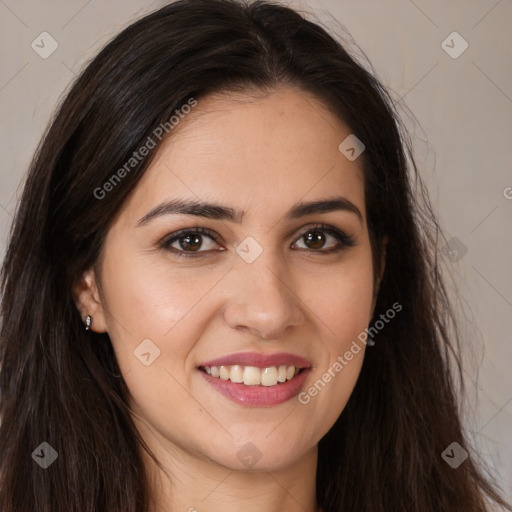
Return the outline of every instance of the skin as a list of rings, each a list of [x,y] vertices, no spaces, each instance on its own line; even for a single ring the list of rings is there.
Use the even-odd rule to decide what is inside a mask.
[[[315,480],[317,464],[317,445],[342,412],[357,382],[364,356],[364,348],[305,406],[295,398],[277,406],[249,408],[229,401],[206,382],[197,368],[202,362],[235,352],[254,351],[266,353],[289,352],[306,357],[313,367],[303,389],[311,387],[370,323],[384,264],[383,256],[380,276],[374,276],[366,219],[363,174],[359,160],[349,161],[337,147],[352,132],[311,95],[286,87],[265,94],[241,96],[211,96],[200,101],[158,150],[158,154],[109,229],[99,261],[81,277],[74,291],[79,312],[93,317],[92,331],[109,333],[124,378],[132,395],[131,405],[136,426],[169,475],[170,481],[145,457],[154,488],[153,511],[185,511],[316,511]],[[137,228],[136,223],[157,204],[175,198],[206,200],[246,211],[241,223],[183,215],[162,215]],[[184,228],[206,227],[221,236],[218,242],[203,234],[200,258],[180,258],[159,246],[159,241]],[[347,198],[362,212],[363,221],[348,211],[320,213],[285,221],[284,214],[295,202],[323,199],[337,195]],[[337,239],[324,232],[324,243],[308,245],[301,232],[318,223],[325,223],[355,238],[355,246],[330,254],[321,253],[338,245]],[[261,245],[263,253],[249,265],[234,250],[249,235]],[[134,356],[134,349],[147,338],[160,349],[160,355],[147,367]],[[262,458],[250,469],[236,455],[249,442],[258,448]],[[177,240],[172,247],[186,252]]]

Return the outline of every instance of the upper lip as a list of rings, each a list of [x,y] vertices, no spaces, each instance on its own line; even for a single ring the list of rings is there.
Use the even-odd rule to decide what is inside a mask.
[[[250,366],[262,368],[284,365],[289,366],[296,366],[302,368],[307,368],[311,367],[311,363],[306,359],[295,354],[287,353],[264,354],[255,352],[242,352],[240,353],[235,353],[202,363],[199,367],[212,366],[228,366],[233,365]]]

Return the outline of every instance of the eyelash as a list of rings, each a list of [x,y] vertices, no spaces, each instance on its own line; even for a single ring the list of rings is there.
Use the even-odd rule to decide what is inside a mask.
[[[319,224],[309,227],[303,231],[296,240],[299,241],[308,233],[316,231],[322,231],[332,236],[338,240],[339,244],[337,248],[326,250],[319,250],[309,249],[313,253],[327,254],[338,253],[355,245],[355,239],[342,231],[324,224]],[[160,247],[174,253],[178,258],[185,257],[197,258],[203,256],[201,254],[209,251],[204,251],[188,252],[170,247],[174,242],[187,235],[199,234],[206,235],[217,243],[220,237],[209,229],[200,227],[196,228],[183,230],[176,233],[161,242]],[[307,251],[308,249],[299,249]]]

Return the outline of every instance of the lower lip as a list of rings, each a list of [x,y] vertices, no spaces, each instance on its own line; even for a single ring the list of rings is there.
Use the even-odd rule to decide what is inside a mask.
[[[302,370],[299,374],[292,379],[274,386],[248,386],[241,383],[234,383],[229,380],[224,380],[217,377],[213,377],[202,370],[198,370],[206,380],[210,384],[218,391],[229,399],[239,404],[246,406],[261,407],[278,405],[289,400],[298,394],[306,379],[310,372],[309,368]]]

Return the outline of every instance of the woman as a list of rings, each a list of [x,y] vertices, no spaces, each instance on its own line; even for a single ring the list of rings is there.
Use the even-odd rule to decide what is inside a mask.
[[[244,4],[230,0],[181,0],[152,13],[121,32],[87,67],[64,100],[33,160],[13,227],[2,274],[0,500],[2,512],[235,510],[336,511],[486,511],[492,502],[512,511],[478,466],[461,425],[449,355],[458,351],[458,339],[436,257],[439,229],[389,96],[374,76],[357,64],[329,34],[290,9],[267,1]],[[413,194],[413,177],[424,194]]]

